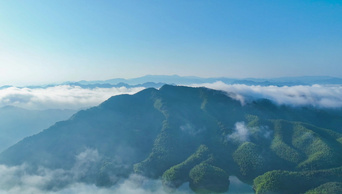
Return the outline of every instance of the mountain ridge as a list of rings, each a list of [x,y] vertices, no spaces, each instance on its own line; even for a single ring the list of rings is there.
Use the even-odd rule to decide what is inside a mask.
[[[76,113],[71,119],[57,123],[48,129],[38,134],[25,139],[0,154],[0,163],[8,165],[20,165],[24,163],[38,167],[42,166],[54,169],[71,169],[75,162],[75,156],[88,148],[97,150],[102,159],[91,171],[84,175],[83,179],[101,186],[107,186],[115,184],[119,179],[127,177],[131,173],[136,173],[153,178],[162,178],[165,186],[175,189],[184,182],[190,182],[191,189],[196,192],[222,192],[229,189],[229,181],[226,175],[236,175],[240,180],[252,184],[254,179],[272,170],[291,171],[297,172],[335,168],[342,166],[342,135],[340,126],[342,126],[342,111],[309,107],[278,106],[267,100],[256,100],[244,105],[228,96],[225,92],[202,87],[198,88],[180,86],[164,85],[159,90],[152,88],[146,89],[133,95],[121,95],[112,97],[98,106]],[[259,184],[267,179],[255,182],[255,188],[260,188]],[[214,184],[211,180],[215,180],[218,184]],[[320,185],[312,185],[311,189]]]
[[[338,77],[326,76],[305,76],[289,77],[267,78],[240,78],[218,77],[211,77],[207,78],[192,76],[166,75],[146,75],[140,77],[127,79],[123,78],[117,78],[105,80],[92,80],[68,81],[60,83],[39,85],[31,85],[26,87],[34,89],[35,88],[45,88],[57,86],[61,85],[65,85],[78,86],[84,88],[94,88],[99,87],[99,88],[122,87],[153,87],[158,88],[165,84],[188,85],[197,84],[212,83],[220,81],[226,84],[237,84],[254,85],[269,86],[273,85],[278,86],[284,86],[307,85],[321,84],[324,85],[328,84],[335,85],[342,85],[342,78]],[[9,85],[0,86],[0,89],[4,89],[9,88],[14,86]]]

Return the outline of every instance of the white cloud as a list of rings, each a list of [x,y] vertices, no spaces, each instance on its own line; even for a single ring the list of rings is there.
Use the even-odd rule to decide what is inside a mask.
[[[98,187],[94,184],[90,184],[80,181],[84,175],[94,167],[99,162],[101,157],[96,149],[86,149],[74,157],[76,160],[74,165],[70,170],[58,169],[54,169],[54,170],[43,167],[39,167],[38,170],[34,171],[29,166],[25,164],[18,166],[12,166],[12,167],[0,164],[0,173],[1,177],[0,182],[0,193],[13,194],[25,194],[29,193],[40,194],[71,194],[75,193],[80,194],[91,194],[95,193],[104,194],[119,194],[123,193],[128,194],[166,194],[167,192],[163,188],[161,179],[151,179],[135,174],[131,174],[127,179],[119,181],[118,184],[111,187]],[[190,187],[183,187],[179,191],[175,192],[180,194],[191,193]]]
[[[95,106],[108,99],[109,97],[122,94],[133,94],[140,91],[144,89],[143,87],[128,88],[124,87],[102,88],[86,89],[78,86],[60,85],[62,86],[57,86],[45,88],[35,88],[37,89],[24,88],[12,87],[0,89],[0,107],[8,105],[11,105],[29,109],[77,109],[87,107]]]
[[[53,170],[42,168],[36,173],[29,173],[29,167],[25,165],[10,167],[4,165],[0,165],[0,172],[1,176],[0,183],[0,193],[13,194],[25,194],[29,193],[40,194],[71,194],[75,193],[80,194],[91,194],[95,193],[100,194],[119,194],[123,193],[128,194],[165,194],[167,193],[163,188],[161,180],[150,179],[136,174],[131,174],[129,178],[111,187],[97,187],[96,185],[84,183],[72,178],[73,174],[68,171],[59,169],[57,170]],[[183,188],[176,192],[178,194],[193,193],[188,186],[187,188]]]
[[[232,134],[228,135],[228,139],[235,141],[242,142],[249,141],[249,138],[250,134],[249,130],[246,126],[244,122],[237,122],[236,121],[234,130]]]
[[[71,171],[73,175],[76,180],[85,176],[90,169],[94,164],[99,162],[101,158],[99,155],[98,151],[93,149],[86,149],[86,150],[77,155],[76,156],[76,161]]]
[[[263,86],[255,85],[251,86],[240,84],[234,84],[232,85],[221,82],[214,82],[216,83],[199,84],[195,84],[190,86],[199,87],[205,87],[218,90],[222,90],[226,92],[231,97],[239,101],[243,104],[251,100],[255,99],[259,99],[263,98],[268,99],[280,105],[305,106],[310,105],[316,107],[331,108],[342,107],[342,86],[338,85],[319,85],[305,86],[301,85],[295,86]]]
[[[250,137],[253,135],[258,136],[265,139],[270,139],[270,138],[273,133],[273,131],[268,128],[270,127],[266,126],[250,127],[246,126],[245,122],[241,121],[242,122],[236,122],[233,131],[230,135],[227,136],[228,140],[234,141],[239,143],[243,142],[250,141]]]

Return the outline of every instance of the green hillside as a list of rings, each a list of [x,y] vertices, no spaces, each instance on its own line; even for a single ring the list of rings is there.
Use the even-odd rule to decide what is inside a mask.
[[[192,190],[199,193],[222,192],[229,190],[229,176],[233,175],[246,183],[253,184],[257,193],[267,193],[271,192],[282,193],[301,193],[315,189],[326,189],[324,185],[333,182],[341,182],[339,173],[342,167],[342,110],[318,109],[314,107],[277,106],[267,99],[255,101],[242,105],[223,92],[209,89],[166,85],[159,89],[146,89],[134,95],[123,95],[112,97],[98,106],[79,112],[67,121],[59,122],[42,132],[21,141],[0,154],[0,163],[11,165],[19,165],[24,163],[33,167],[39,167],[71,169],[75,162],[75,156],[86,149],[98,150],[101,160],[92,167],[90,171],[84,174],[83,180],[101,186],[110,186],[127,177],[133,172],[152,178],[161,178],[166,190],[173,191],[188,181]],[[301,183],[301,188],[290,190],[293,183]],[[337,190],[340,185],[335,185]]]

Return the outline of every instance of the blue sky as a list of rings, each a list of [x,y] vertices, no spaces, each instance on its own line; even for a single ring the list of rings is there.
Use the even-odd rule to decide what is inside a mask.
[[[122,0],[113,1],[77,0],[28,0],[24,1],[14,0],[8,1],[2,0],[0,6],[0,85],[11,84],[33,84],[83,80],[97,80],[121,77],[129,78],[152,74],[212,77],[231,77],[235,78],[256,77],[270,77],[316,75],[342,76],[342,1],[310,1],[306,0],[266,1],[239,0],[233,1],[213,0],[209,1],[195,0],[144,1]]]

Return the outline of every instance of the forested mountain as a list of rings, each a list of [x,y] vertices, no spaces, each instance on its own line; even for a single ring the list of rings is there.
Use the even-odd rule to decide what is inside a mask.
[[[172,191],[187,181],[193,191],[201,193],[210,192],[224,192],[229,190],[229,176],[234,175],[244,182],[252,184],[257,193],[299,193],[323,190],[333,184],[335,190],[341,190],[342,174],[342,109],[318,109],[314,107],[305,107],[279,106],[266,99],[249,102],[243,106],[224,92],[205,88],[197,88],[165,85],[159,89],[148,88],[134,95],[122,95],[112,97],[98,106],[78,112],[71,119],[57,123],[39,134],[26,138],[0,154],[0,163],[8,165],[19,165],[25,163],[34,169],[42,166],[53,169],[73,169],[78,155],[88,149],[97,150],[100,159],[81,175],[82,181],[93,183],[99,186],[111,186],[135,172],[151,178],[161,178],[166,189]],[[296,182],[300,187],[292,187]]]

